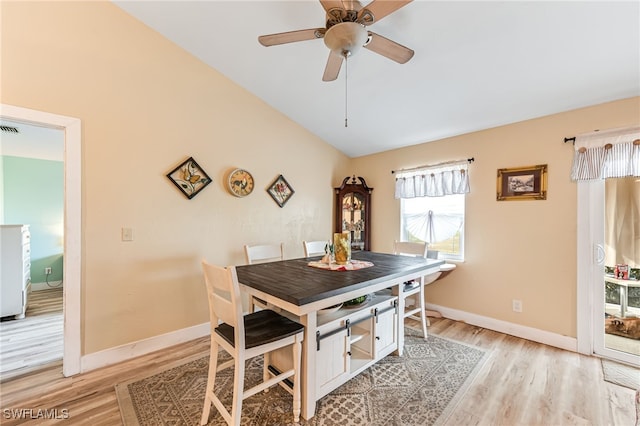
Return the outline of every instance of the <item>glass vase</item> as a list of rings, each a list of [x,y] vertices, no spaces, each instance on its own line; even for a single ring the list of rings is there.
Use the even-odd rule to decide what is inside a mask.
[[[348,231],[340,233],[334,233],[334,246],[335,262],[340,265],[344,265],[348,263],[351,259],[351,248],[350,233]]]

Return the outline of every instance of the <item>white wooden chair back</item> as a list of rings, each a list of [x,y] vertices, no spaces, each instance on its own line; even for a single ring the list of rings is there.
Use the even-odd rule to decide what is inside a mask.
[[[417,288],[409,283],[404,283],[406,287],[403,289],[401,288],[399,295],[403,300],[402,306],[404,311],[403,318],[412,318],[420,321],[422,326],[423,335],[426,340],[428,334],[427,327],[428,321],[426,315],[424,293],[425,277],[423,276],[413,282],[418,284]],[[394,241],[394,254],[399,255],[427,258],[428,246],[425,242],[404,242]],[[409,303],[414,307],[407,307]]]
[[[303,245],[304,249],[305,257],[308,257],[320,255],[325,255],[325,248],[328,243],[325,241],[303,241]]]
[[[293,421],[298,422],[301,409],[300,392],[300,367],[302,343],[304,336],[304,326],[271,310],[266,310],[243,316],[239,285],[235,266],[222,267],[210,264],[202,259],[202,264],[208,296],[211,325],[211,346],[204,404],[200,424],[207,425],[212,405],[216,408],[229,426],[239,426],[241,421],[242,401],[276,384],[280,384],[293,395]],[[216,373],[232,366],[234,370],[233,376],[232,403],[230,411],[215,392]],[[244,385],[246,360],[260,355],[264,356],[262,382],[245,389]],[[281,371],[272,372],[268,367],[271,363],[271,352],[278,351],[290,346],[292,367],[287,366]],[[218,365],[218,354],[220,346],[233,358]],[[292,389],[282,383],[290,378],[293,382]],[[244,329],[249,330],[248,336]]]
[[[412,255],[418,257],[427,257],[427,244],[424,242],[404,242],[394,241],[394,254],[399,255]]]
[[[284,260],[283,242],[279,244],[267,245],[256,245],[252,246],[246,245],[244,247],[246,262],[247,264],[262,263]]]
[[[236,271],[234,266],[230,266],[225,268],[210,264],[202,259],[202,266],[204,274],[208,297],[211,326],[211,333],[222,322],[234,327],[235,341],[241,344],[235,346],[240,348],[244,347],[244,329],[243,312],[239,285],[237,279]]]

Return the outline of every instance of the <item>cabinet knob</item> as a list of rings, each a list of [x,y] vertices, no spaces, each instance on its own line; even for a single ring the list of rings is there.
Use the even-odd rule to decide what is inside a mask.
[[[347,354],[349,356],[353,355],[352,354],[351,351],[348,351]]]

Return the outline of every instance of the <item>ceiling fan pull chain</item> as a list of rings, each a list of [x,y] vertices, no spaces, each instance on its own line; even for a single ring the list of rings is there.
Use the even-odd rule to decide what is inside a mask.
[[[349,127],[348,126],[348,56],[349,55],[345,54],[345,105],[345,128]]]

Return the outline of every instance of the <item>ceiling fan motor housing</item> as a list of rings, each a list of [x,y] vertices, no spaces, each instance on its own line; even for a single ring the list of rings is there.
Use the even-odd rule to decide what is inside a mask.
[[[343,22],[331,26],[326,32],[324,36],[325,45],[333,52],[338,55],[345,57],[355,54],[368,40],[368,32],[364,26],[355,22]]]

